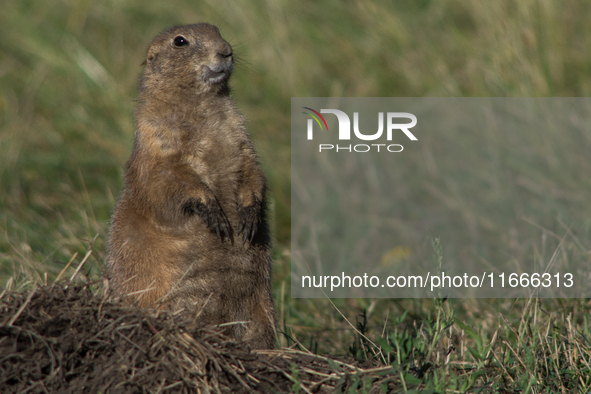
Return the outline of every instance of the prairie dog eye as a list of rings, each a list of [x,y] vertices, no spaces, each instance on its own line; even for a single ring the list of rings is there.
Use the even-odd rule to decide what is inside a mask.
[[[185,37],[181,36],[178,36],[174,38],[173,42],[176,47],[181,47],[190,45],[190,43]]]

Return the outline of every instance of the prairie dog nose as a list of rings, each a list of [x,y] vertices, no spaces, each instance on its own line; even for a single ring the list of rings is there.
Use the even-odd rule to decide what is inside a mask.
[[[218,49],[217,52],[221,57],[226,58],[232,56],[232,49],[230,45],[226,42],[225,41],[221,48]]]

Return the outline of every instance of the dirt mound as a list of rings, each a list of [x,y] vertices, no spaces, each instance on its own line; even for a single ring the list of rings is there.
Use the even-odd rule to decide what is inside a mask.
[[[386,376],[392,367],[365,369],[319,356],[289,349],[252,352],[245,344],[235,342],[211,327],[200,327],[168,312],[157,312],[135,308],[112,302],[98,291],[91,290],[92,284],[78,285],[70,284],[38,287],[24,293],[4,292],[0,300],[0,393],[93,392],[183,393],[290,392],[329,392],[372,388],[381,392],[380,385],[392,389],[397,379],[393,376]]]

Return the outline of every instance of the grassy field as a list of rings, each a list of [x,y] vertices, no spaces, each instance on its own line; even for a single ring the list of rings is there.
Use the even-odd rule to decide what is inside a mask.
[[[284,346],[296,345],[317,353],[352,358],[370,365],[394,364],[405,388],[435,392],[497,392],[566,393],[591,391],[591,305],[586,299],[526,300],[303,300],[290,298],[290,97],[443,96],[591,96],[591,3],[574,0],[475,1],[462,0],[375,2],[329,0],[325,2],[240,1],[228,2],[174,0],[167,2],[129,0],[118,2],[3,0],[0,20],[0,284],[18,287],[55,278],[76,252],[78,262],[93,242],[93,251],[83,270],[85,278],[100,279],[109,217],[122,185],[122,169],[130,153],[134,129],[132,112],[141,65],[150,39],[169,25],[206,21],[218,25],[223,36],[233,45],[238,60],[232,80],[233,96],[248,120],[249,130],[269,180],[271,216],[276,248],[274,284]],[[562,135],[527,136],[510,144],[498,140],[473,185],[460,176],[441,179],[431,187],[432,197],[451,202],[438,214],[444,216],[455,210],[458,226],[472,226],[489,251],[501,245],[515,254],[506,258],[549,260],[557,249],[567,259],[570,253],[589,254],[591,229],[591,163],[584,155],[591,147],[591,130],[576,138]],[[477,183],[496,185],[503,199],[505,188],[545,202],[528,208],[528,219],[542,228],[520,222],[527,231],[513,225],[519,212],[504,212],[491,226],[478,215],[490,208],[491,196]],[[502,160],[507,151],[523,159],[511,167],[526,177],[506,177],[505,171],[484,166]],[[434,250],[436,256],[461,247],[461,239],[441,237],[442,249]],[[409,207],[416,196],[411,192],[399,195]],[[422,190],[423,185],[408,184],[409,190]],[[453,206],[460,196],[468,203]],[[306,391],[294,383],[293,391]],[[474,146],[482,141],[467,139]]]

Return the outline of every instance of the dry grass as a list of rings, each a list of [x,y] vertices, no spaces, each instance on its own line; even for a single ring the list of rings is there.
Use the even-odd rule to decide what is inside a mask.
[[[361,368],[356,365],[292,349],[251,351],[244,345],[231,340],[212,327],[200,327],[171,313],[143,310],[112,302],[96,282],[79,285],[66,281],[59,284],[36,286],[26,292],[5,291],[0,299],[0,386],[5,393],[40,392],[149,392],[199,392],[210,393],[263,392],[287,392],[300,390],[307,393],[354,389],[362,384],[369,388],[383,384],[395,387],[399,382],[393,375],[394,367]]]
[[[516,393],[587,392],[591,386],[589,336],[591,327],[588,316],[589,304],[564,307],[565,316],[544,311],[548,305],[538,300],[516,301],[513,306],[521,315],[518,326],[511,323],[511,316],[492,321],[489,311],[482,311],[482,328],[473,328],[454,316],[454,310],[442,300],[436,300],[432,316],[408,319],[407,313],[382,321],[378,327],[374,327],[377,305],[368,313],[363,313],[354,330],[348,329],[348,354],[324,356],[312,352],[295,339],[295,333],[304,331],[304,327],[290,327],[287,337],[294,345],[276,350],[250,351],[247,346],[228,339],[219,328],[201,326],[165,311],[158,312],[126,306],[110,299],[104,283],[86,283],[63,280],[57,284],[37,285],[26,291],[5,290],[0,296],[0,385],[2,392],[136,392],[222,393],[229,392],[289,392],[312,393],[337,392],[407,392]],[[344,328],[342,323],[338,327],[316,332],[317,340],[334,349],[342,345],[333,339],[335,331]],[[494,328],[492,336],[486,333]]]

